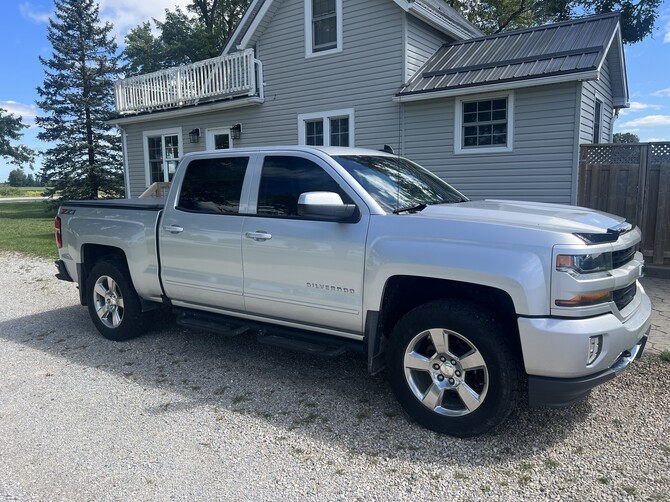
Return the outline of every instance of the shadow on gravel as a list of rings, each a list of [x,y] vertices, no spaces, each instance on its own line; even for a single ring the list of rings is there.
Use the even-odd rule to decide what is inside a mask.
[[[62,358],[70,363],[105,371],[122,379],[121,385],[137,385],[166,391],[166,401],[163,405],[146,409],[146,413],[166,415],[205,406],[211,408],[214,418],[213,429],[226,427],[225,412],[239,413],[269,424],[281,430],[309,437],[325,445],[341,446],[353,457],[363,457],[373,464],[380,458],[400,458],[426,464],[447,464],[463,467],[495,464],[527,458],[547,450],[582,426],[591,409],[588,400],[565,410],[539,410],[522,407],[494,433],[478,438],[463,440],[434,433],[410,422],[397,403],[383,377],[372,377],[367,373],[365,357],[353,353],[333,360],[297,354],[260,345],[251,334],[233,338],[175,327],[169,315],[158,323],[153,331],[140,338],[124,343],[111,342],[101,337],[91,323],[84,307],[74,306],[0,323],[0,338]],[[283,433],[278,441],[288,440]]]

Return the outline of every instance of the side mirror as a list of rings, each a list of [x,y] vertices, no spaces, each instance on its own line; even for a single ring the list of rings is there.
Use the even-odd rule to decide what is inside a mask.
[[[327,221],[336,221],[341,222],[353,220],[357,212],[357,207],[353,204],[344,204],[341,197],[337,193],[331,192],[306,192],[299,195],[297,211],[299,216]]]

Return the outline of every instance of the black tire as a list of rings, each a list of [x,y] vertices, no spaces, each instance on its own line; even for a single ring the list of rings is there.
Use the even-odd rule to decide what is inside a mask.
[[[145,331],[146,317],[142,312],[141,303],[133,284],[126,266],[117,262],[109,261],[97,262],[88,275],[87,281],[88,309],[90,317],[98,330],[105,338],[115,341],[124,341],[139,336]]]
[[[403,408],[411,418],[423,426],[434,431],[460,437],[476,436],[487,432],[502,422],[516,406],[521,394],[522,374],[518,357],[512,349],[510,330],[489,313],[472,304],[458,301],[438,300],[415,308],[400,319],[391,332],[386,353],[387,373],[392,390]]]

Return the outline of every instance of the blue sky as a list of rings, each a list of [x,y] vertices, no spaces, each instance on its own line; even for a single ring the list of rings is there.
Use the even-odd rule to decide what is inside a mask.
[[[0,23],[0,45],[3,49],[0,58],[2,73],[0,80],[0,107],[16,115],[21,115],[31,127],[25,130],[23,142],[35,150],[42,151],[46,147],[36,139],[37,129],[34,125],[34,117],[40,113],[35,104],[37,97],[36,87],[42,84],[44,73],[37,57],[49,58],[51,47],[46,39],[47,21],[53,6],[53,0],[5,0]],[[622,112],[615,126],[615,132],[634,132],[643,141],[670,141],[670,0],[665,0],[660,6],[660,14],[653,36],[640,43],[625,48],[631,108]],[[113,23],[119,44],[128,30],[144,21],[154,17],[162,19],[165,8],[171,8],[175,5],[187,5],[187,0],[100,0],[101,18]],[[5,181],[9,172],[16,167],[0,159],[0,182]]]

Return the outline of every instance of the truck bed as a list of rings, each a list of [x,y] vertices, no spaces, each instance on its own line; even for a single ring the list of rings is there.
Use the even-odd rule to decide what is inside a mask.
[[[74,207],[88,207],[112,209],[134,209],[156,211],[163,210],[166,200],[165,198],[155,198],[118,199],[84,200],[68,200],[63,202],[61,206]]]

